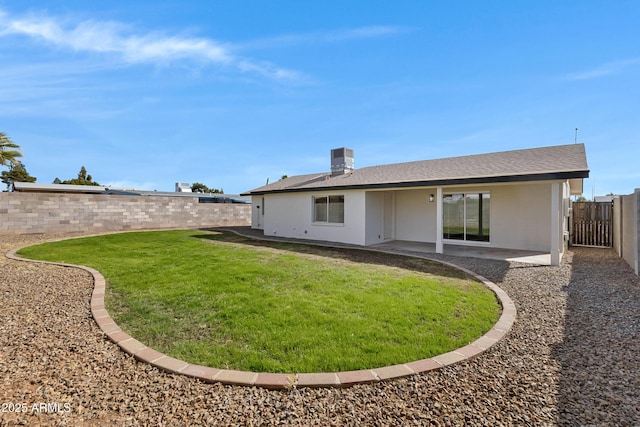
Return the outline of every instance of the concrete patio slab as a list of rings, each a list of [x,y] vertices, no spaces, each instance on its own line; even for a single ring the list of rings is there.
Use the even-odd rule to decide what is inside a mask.
[[[485,247],[486,246],[469,246],[445,244],[443,249],[445,255],[480,258],[493,259],[542,265],[551,265],[551,258],[550,254],[544,252]],[[436,248],[435,243],[414,242],[398,240],[382,243],[367,247],[377,249],[432,254],[436,254]]]

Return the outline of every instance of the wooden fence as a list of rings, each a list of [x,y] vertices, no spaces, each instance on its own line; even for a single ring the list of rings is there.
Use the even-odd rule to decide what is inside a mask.
[[[588,246],[611,247],[613,244],[613,204],[610,202],[573,202],[572,207],[572,214],[571,245],[577,245]]]

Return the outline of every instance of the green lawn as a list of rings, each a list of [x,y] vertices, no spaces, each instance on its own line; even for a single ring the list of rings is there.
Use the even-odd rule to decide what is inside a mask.
[[[101,272],[108,281],[106,303],[108,311],[121,328],[145,344],[174,357],[206,366],[263,372],[325,372],[372,368],[426,358],[466,345],[490,329],[502,312],[494,294],[478,282],[457,270],[429,261],[366,251],[322,248],[303,245],[261,242],[225,233],[182,230],[174,231],[126,233],[75,239],[29,247],[18,252],[24,257],[92,266]]]

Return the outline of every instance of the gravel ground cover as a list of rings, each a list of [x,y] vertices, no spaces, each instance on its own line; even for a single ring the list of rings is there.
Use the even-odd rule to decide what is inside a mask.
[[[468,268],[492,280],[509,294],[518,308],[518,317],[508,336],[479,357],[437,371],[401,379],[343,389],[295,389],[280,391],[202,383],[193,379],[166,373],[137,361],[106,339],[91,317],[89,303],[92,287],[90,275],[78,269],[0,259],[0,425],[133,425],[337,425],[501,425],[632,426],[640,423],[640,280],[611,249],[573,248],[560,267],[542,267],[501,261],[431,255]],[[0,251],[59,237],[50,236],[0,236]]]

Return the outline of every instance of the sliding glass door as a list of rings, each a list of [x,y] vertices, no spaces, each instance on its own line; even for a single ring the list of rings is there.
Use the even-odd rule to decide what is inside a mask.
[[[445,194],[443,197],[443,238],[447,239],[469,241],[490,242],[490,193],[459,193],[457,194]]]

